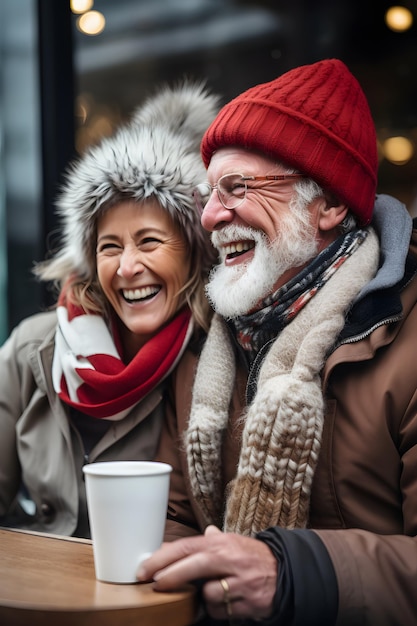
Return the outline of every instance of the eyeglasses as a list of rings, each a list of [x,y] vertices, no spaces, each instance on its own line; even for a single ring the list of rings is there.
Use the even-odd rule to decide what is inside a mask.
[[[247,181],[255,181],[272,182],[279,184],[287,180],[296,180],[306,177],[301,174],[290,174],[257,176],[245,176],[241,174],[233,173],[222,176],[215,185],[211,185],[207,182],[199,184],[193,191],[194,200],[198,209],[202,212],[213,191],[217,190],[219,199],[224,208],[232,210],[236,208],[244,202],[248,188]]]

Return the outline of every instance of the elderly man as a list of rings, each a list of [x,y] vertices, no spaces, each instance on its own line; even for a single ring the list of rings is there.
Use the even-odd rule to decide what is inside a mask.
[[[154,578],[156,590],[174,589],[185,582],[199,581],[209,616],[216,619],[252,619],[265,624],[355,624],[412,626],[417,620],[417,369],[414,362],[417,342],[417,235],[405,207],[389,196],[376,196],[378,160],[375,129],[366,98],[357,80],[341,61],[333,59],[294,69],[271,82],[253,87],[224,106],[205,134],[201,148],[209,183],[195,190],[205,228],[210,231],[221,262],[213,271],[206,291],[216,313],[198,363],[189,419],[179,416],[177,426],[167,426],[161,442],[161,454],[174,465],[168,523],[184,523],[185,534],[203,533],[163,545],[140,569],[138,579]]]

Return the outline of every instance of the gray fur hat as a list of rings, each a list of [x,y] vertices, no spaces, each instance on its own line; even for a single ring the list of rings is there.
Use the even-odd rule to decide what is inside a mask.
[[[111,136],[104,139],[71,165],[66,174],[66,179],[56,203],[57,212],[62,224],[62,245],[60,251],[52,258],[40,265],[36,272],[43,280],[63,280],[71,273],[76,273],[83,279],[92,279],[95,271],[96,226],[98,217],[108,208],[122,199],[129,198],[139,201],[153,196],[184,230],[190,249],[198,254],[205,270],[209,270],[215,258],[209,237],[200,224],[200,216],[194,205],[192,193],[195,186],[206,179],[205,169],[199,151],[202,135],[217,113],[219,97],[209,93],[203,85],[186,81],[177,87],[164,87],[135,111],[128,123],[122,126]]]

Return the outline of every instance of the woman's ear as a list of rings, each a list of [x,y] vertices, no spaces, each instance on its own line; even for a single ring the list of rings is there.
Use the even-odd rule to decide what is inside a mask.
[[[338,199],[334,198],[328,198],[325,203],[321,206],[319,213],[318,228],[323,231],[329,231],[337,227],[341,223],[348,213],[348,208],[346,204],[340,203]]]

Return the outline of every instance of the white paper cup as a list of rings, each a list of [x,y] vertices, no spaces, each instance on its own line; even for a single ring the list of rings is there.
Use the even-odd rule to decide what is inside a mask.
[[[140,563],[162,545],[167,511],[171,466],[163,463],[143,461],[110,461],[88,464],[83,467],[86,485],[87,503],[93,548],[96,578],[101,581],[116,583],[136,583],[136,573]]]

